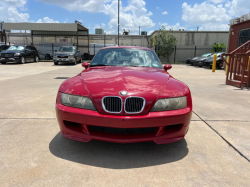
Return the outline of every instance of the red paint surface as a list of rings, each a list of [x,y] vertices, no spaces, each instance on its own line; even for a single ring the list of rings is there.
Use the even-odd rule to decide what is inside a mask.
[[[183,83],[175,79],[167,72],[163,69],[150,68],[144,67],[125,67],[107,66],[105,67],[91,67],[84,70],[78,75],[63,82],[59,89],[56,104],[56,109],[57,117],[60,127],[62,133],[65,137],[76,140],[86,142],[90,141],[91,139],[107,141],[123,143],[153,141],[160,144],[178,141],[184,138],[190,122],[192,113],[192,101],[189,88]],[[119,96],[123,99],[123,103],[127,97],[132,96],[143,97],[146,101],[144,110],[138,114],[128,114],[124,112],[124,107],[122,112],[118,114],[107,113],[102,107],[101,99],[105,96]],[[155,127],[158,129],[156,133],[135,135],[131,134],[91,133],[87,133],[89,125],[119,128],[132,128]],[[149,112],[157,100],[163,98],[180,97],[187,96],[187,107],[184,109],[170,111],[156,112]],[[68,107],[61,104],[61,92],[69,94],[90,97],[98,111],[95,111]],[[182,128],[177,131],[162,132],[163,127],[176,124],[182,124]],[[73,130],[66,127],[64,121],[68,121],[81,124],[82,128],[77,130]],[[128,96],[120,96],[118,93],[123,90],[127,90]]]
[[[238,24],[232,25],[231,27],[231,31],[229,32],[230,36],[229,35],[230,39],[229,44],[229,49],[228,53],[229,53],[236,49],[237,48],[239,35],[240,30],[250,28],[250,20],[248,21],[242,22]],[[234,35],[232,35],[232,32],[234,32]]]

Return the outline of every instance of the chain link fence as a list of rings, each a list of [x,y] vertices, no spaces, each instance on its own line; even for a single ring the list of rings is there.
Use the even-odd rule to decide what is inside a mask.
[[[211,48],[213,47],[195,46],[186,47],[180,46],[175,46],[175,47],[172,52],[169,59],[170,63],[184,63],[189,58],[198,57],[202,55],[207,53],[211,53],[213,49]],[[159,48],[156,46],[155,45],[152,49],[156,52],[159,57]],[[163,57],[160,57],[161,61],[165,63],[166,61],[167,63],[167,58]],[[225,52],[225,50],[224,48],[222,52]]]

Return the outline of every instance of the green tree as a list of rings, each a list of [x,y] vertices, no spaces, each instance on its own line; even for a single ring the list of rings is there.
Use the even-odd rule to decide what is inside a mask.
[[[226,45],[223,43],[214,43],[212,46],[212,52],[223,52],[224,49],[226,49]]]
[[[159,57],[163,57],[167,58],[167,62],[169,62],[170,55],[171,55],[174,50],[176,43],[177,45],[177,40],[173,33],[173,30],[167,31],[165,27],[165,26],[162,25],[162,28],[160,30],[158,35],[155,40],[155,44],[156,44],[158,49],[158,53]]]

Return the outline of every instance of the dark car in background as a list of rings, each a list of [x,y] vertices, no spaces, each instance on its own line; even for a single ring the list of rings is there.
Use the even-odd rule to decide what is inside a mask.
[[[199,57],[195,57],[191,58],[188,58],[186,62],[186,64],[188,64],[193,65],[194,61]]]
[[[217,56],[216,61],[216,67],[220,69],[223,69],[224,67],[224,63],[221,57],[224,53],[225,52],[219,52],[221,53],[216,53]],[[203,66],[207,66],[211,68],[212,68],[213,62],[213,55],[212,55],[203,62]]]
[[[6,50],[11,46],[7,45],[0,45],[0,53],[5,50]]]
[[[208,58],[212,56],[214,53],[206,53],[208,54],[203,54],[203,55],[199,57],[194,60],[193,65],[196,66],[202,67],[203,66],[203,62]]]
[[[39,58],[39,53],[35,47],[34,46],[24,45],[12,45],[14,46],[10,46],[7,50],[1,52],[1,56],[0,61],[2,64],[6,64],[8,62],[15,62],[24,64],[26,62],[38,62]]]
[[[74,46],[63,46],[59,48],[59,50],[54,53],[53,60],[55,65],[58,65],[59,62],[64,62],[71,63],[76,65],[77,63],[81,63],[82,61],[82,52],[78,51],[76,47]]]

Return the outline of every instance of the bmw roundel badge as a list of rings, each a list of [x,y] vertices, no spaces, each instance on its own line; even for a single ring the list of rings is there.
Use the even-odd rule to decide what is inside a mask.
[[[122,96],[126,96],[127,95],[127,91],[120,91],[120,95]]]

